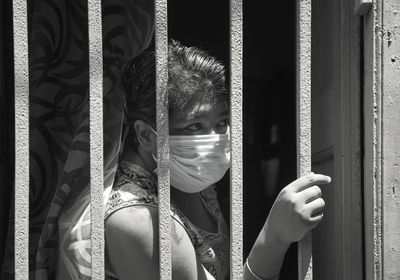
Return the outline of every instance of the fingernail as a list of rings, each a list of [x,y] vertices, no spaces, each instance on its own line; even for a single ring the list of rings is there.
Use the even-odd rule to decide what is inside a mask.
[[[327,176],[328,182],[330,183],[332,181],[330,176]]]

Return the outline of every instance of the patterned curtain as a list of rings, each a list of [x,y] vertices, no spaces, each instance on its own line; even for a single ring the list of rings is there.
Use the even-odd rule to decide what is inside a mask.
[[[87,1],[81,0],[29,0],[30,78],[30,94],[31,98],[30,115],[30,161],[31,167],[30,192],[30,279],[90,279],[90,215],[89,198],[88,89],[88,54]],[[103,0],[104,94],[104,158],[105,198],[113,181],[119,147],[124,100],[119,81],[119,69],[123,60],[137,55],[151,43],[154,25],[153,10],[154,1],[140,0]],[[10,224],[5,258],[0,279],[14,279],[13,244],[13,224]]]

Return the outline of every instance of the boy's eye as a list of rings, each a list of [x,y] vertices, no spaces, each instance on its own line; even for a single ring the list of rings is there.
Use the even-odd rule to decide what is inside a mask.
[[[226,133],[228,125],[229,125],[229,121],[230,120],[227,119],[219,121],[216,125],[216,129],[217,133],[222,133],[222,134]]]
[[[202,125],[199,123],[196,123],[192,124],[186,127],[185,129],[191,131],[193,131],[194,132],[202,129]]]
[[[221,121],[217,123],[217,127],[224,127],[228,126],[229,122],[229,120],[227,119],[223,119],[225,120],[221,120]]]

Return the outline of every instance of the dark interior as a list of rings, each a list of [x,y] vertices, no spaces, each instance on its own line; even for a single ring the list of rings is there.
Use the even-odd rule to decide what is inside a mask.
[[[243,139],[244,187],[243,191],[244,201],[244,259],[246,258],[256,238],[279,191],[296,177],[296,131],[295,86],[296,50],[295,1],[243,1],[244,31],[243,110]],[[229,68],[229,1],[225,0],[216,1],[206,0],[200,3],[178,0],[168,0],[169,36],[187,45],[199,46],[218,58]],[[297,279],[297,249],[294,243],[287,253],[281,275],[281,279]],[[227,175],[218,186],[220,202],[227,221],[229,222],[229,175]],[[263,165],[268,165],[268,162],[273,164],[269,168],[269,176],[273,178],[273,183],[265,183]]]

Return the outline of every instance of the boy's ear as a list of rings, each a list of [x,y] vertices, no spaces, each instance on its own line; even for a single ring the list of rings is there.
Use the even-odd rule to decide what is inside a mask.
[[[145,150],[149,152],[153,152],[156,144],[156,137],[147,123],[142,120],[136,120],[133,125],[135,130],[138,141],[141,147]]]

